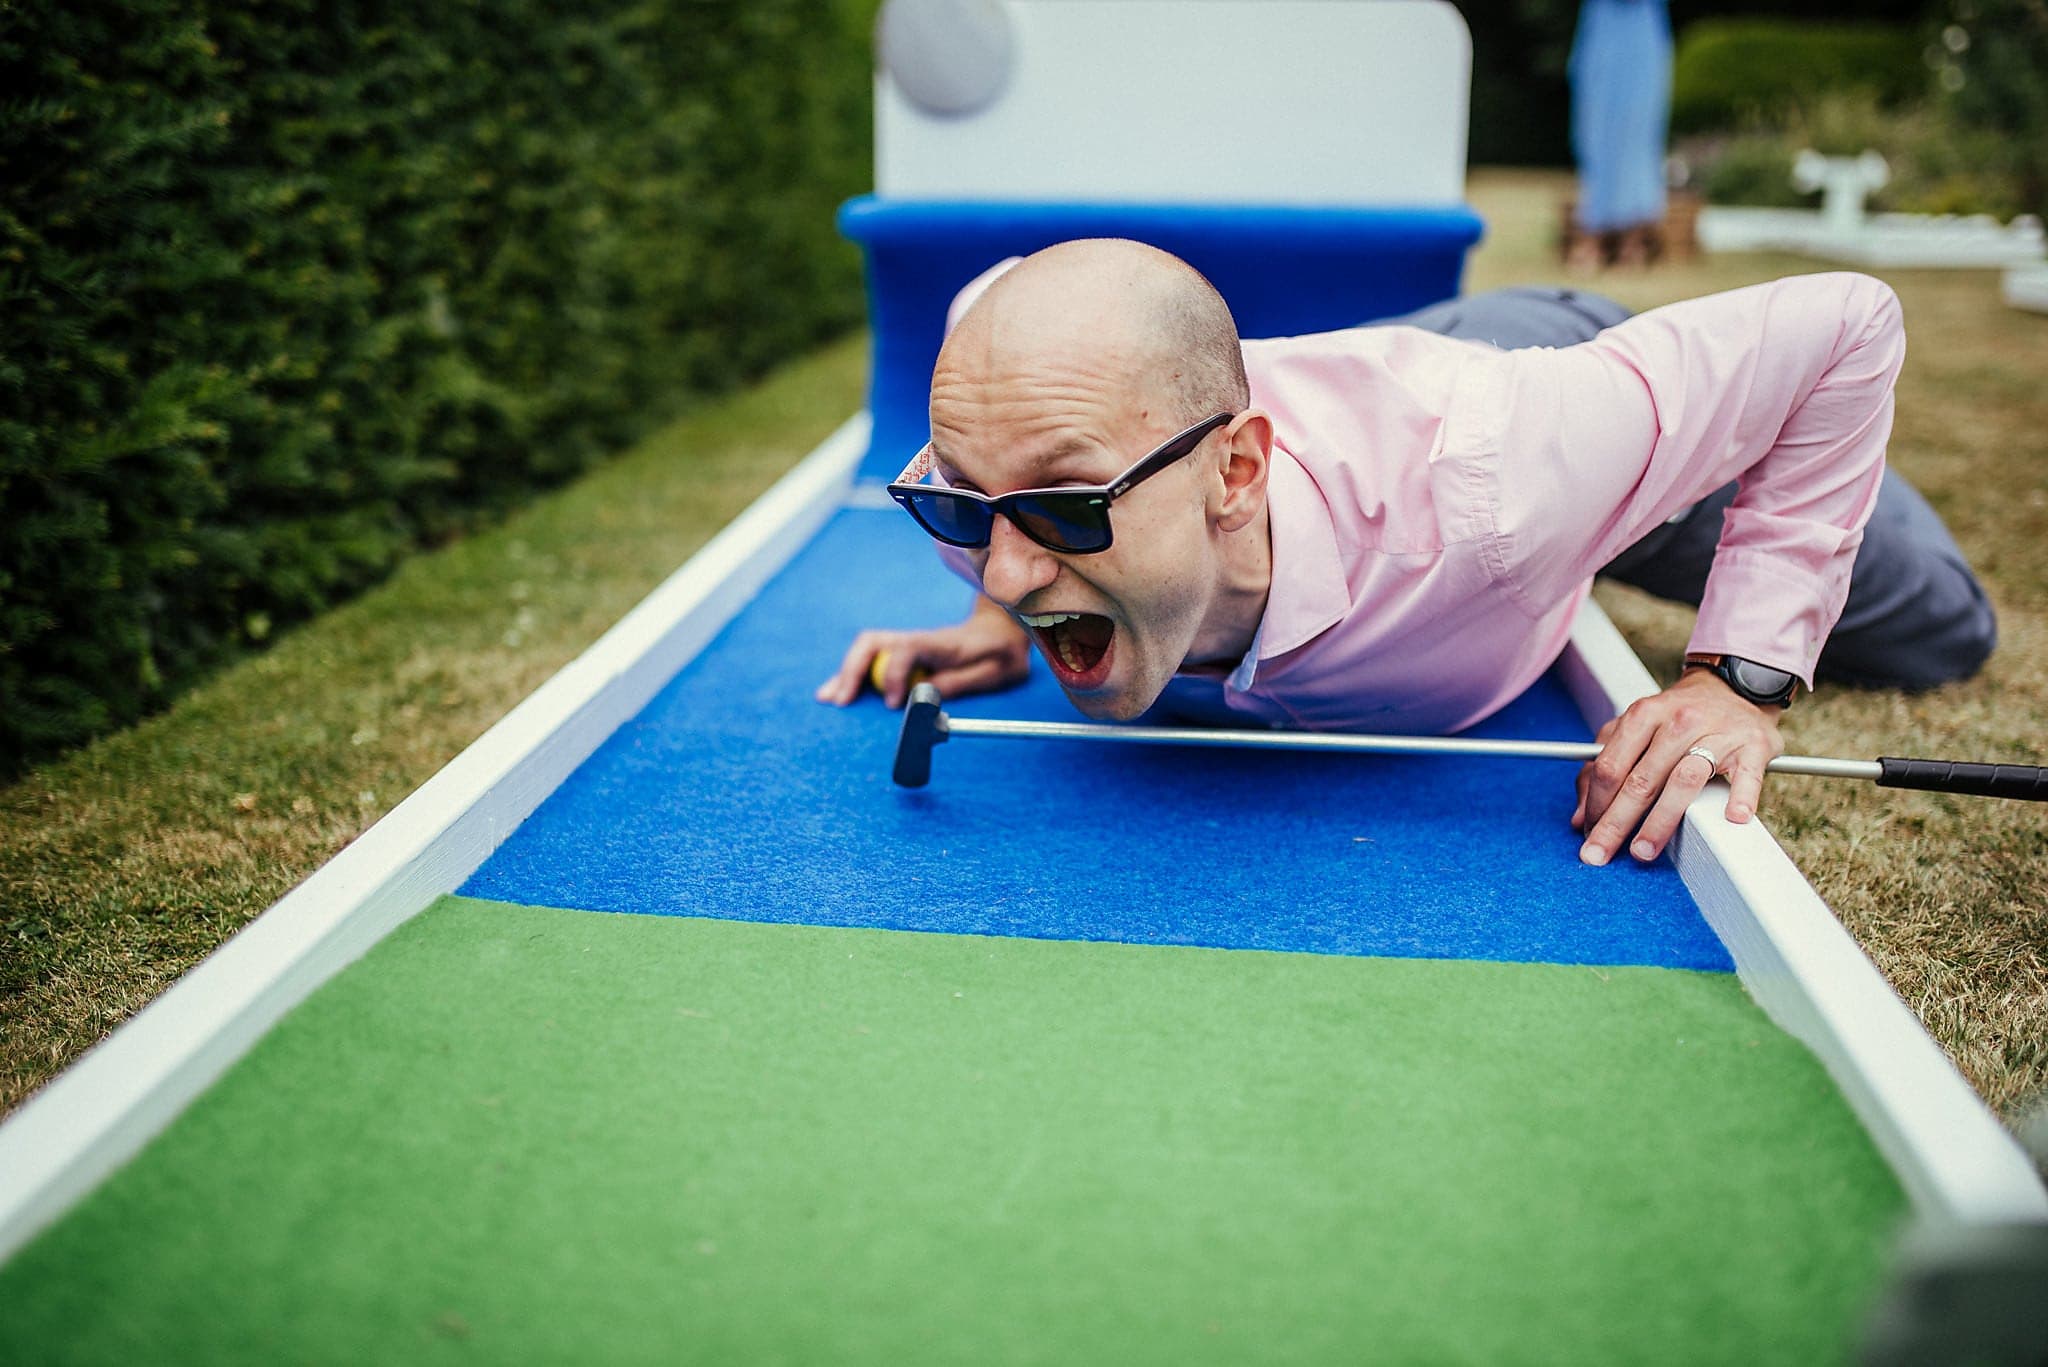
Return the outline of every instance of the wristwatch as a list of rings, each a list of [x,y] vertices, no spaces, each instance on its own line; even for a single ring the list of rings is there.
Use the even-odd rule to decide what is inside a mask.
[[[1797,686],[1796,675],[1734,655],[1690,653],[1685,656],[1684,669],[1688,671],[1697,668],[1709,670],[1720,678],[1740,697],[1757,706],[1788,707]]]

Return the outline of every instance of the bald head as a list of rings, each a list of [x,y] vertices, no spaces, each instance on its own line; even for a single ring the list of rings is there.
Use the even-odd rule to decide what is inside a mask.
[[[1130,240],[1095,239],[1058,244],[1026,258],[996,280],[964,315],[941,351],[938,371],[963,380],[988,381],[1019,373],[1057,374],[1061,369],[1117,385],[1144,407],[1162,406],[1183,426],[1218,412],[1238,412],[1250,404],[1240,341],[1227,304],[1201,273],[1169,253]]]
[[[1096,240],[1061,244],[1014,264],[969,305],[943,346],[931,380],[929,457],[941,484],[998,502],[985,545],[963,549],[986,600],[1031,628],[1062,689],[1091,717],[1128,720],[1152,705],[1177,670],[1241,660],[1256,633],[1272,578],[1265,488],[1272,447],[1272,420],[1250,406],[1242,350],[1228,307],[1202,276],[1174,256],[1130,241]],[[1017,501],[1003,496],[1070,487],[1109,520],[1108,545],[1070,550],[1049,500]],[[1136,482],[1117,483],[1150,449],[1163,456]],[[1163,445],[1177,432],[1193,427],[1198,439],[1176,446]],[[1197,426],[1226,411],[1233,422]]]

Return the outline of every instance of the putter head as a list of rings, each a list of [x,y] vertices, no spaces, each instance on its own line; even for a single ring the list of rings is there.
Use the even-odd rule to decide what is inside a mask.
[[[904,710],[904,717],[893,769],[893,777],[896,784],[907,787],[924,787],[930,779],[931,753],[934,746],[948,739],[948,726],[938,690],[928,682],[914,685]]]

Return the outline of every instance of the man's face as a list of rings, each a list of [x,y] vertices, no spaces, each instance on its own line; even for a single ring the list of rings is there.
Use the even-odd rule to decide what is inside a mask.
[[[1190,653],[1211,600],[1218,570],[1208,505],[1219,430],[1189,457],[1125,493],[1111,507],[1113,545],[1091,555],[1053,552],[1031,541],[1005,518],[997,517],[988,548],[964,552],[975,563],[985,595],[1012,612],[1030,631],[1060,686],[1079,710],[1096,719],[1127,720],[1146,710]],[[970,376],[942,365],[934,379],[931,410],[934,449],[942,478],[954,486],[994,495],[1021,489],[1105,483],[1186,426],[1174,405],[1130,390],[1113,372],[1072,366],[1017,371],[994,378]]]

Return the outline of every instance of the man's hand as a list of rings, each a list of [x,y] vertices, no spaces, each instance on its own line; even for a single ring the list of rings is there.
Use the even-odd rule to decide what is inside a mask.
[[[1737,695],[1712,673],[1696,669],[1659,694],[1639,700],[1599,730],[1600,754],[1581,769],[1577,782],[1578,802],[1571,825],[1588,832],[1580,857],[1591,865],[1609,862],[1635,830],[1630,852],[1642,861],[1656,858],[1679,825],[1687,806],[1717,773],[1728,776],[1732,792],[1725,811],[1730,822],[1747,822],[1757,808],[1766,764],[1785,750],[1777,727],[1783,708],[1755,706]],[[1687,753],[1695,746],[1711,752],[1715,761]]]
[[[982,597],[968,619],[956,626],[920,631],[863,631],[855,638],[836,674],[817,689],[815,696],[819,702],[843,706],[859,698],[877,655],[886,655],[878,689],[889,707],[902,707],[910,690],[912,673],[921,668],[946,699],[995,690],[1021,682],[1029,674],[1030,636],[1003,608]]]

